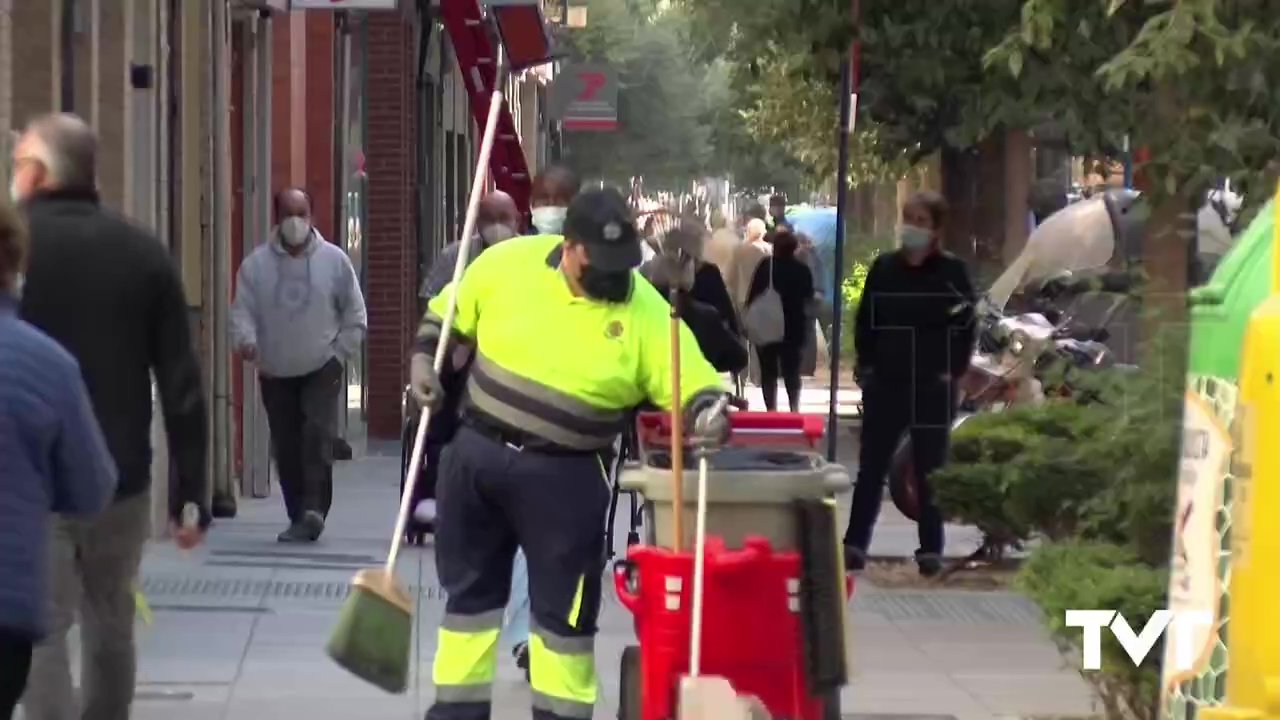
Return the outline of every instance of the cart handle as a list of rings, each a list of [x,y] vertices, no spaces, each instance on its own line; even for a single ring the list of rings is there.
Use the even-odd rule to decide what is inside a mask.
[[[640,599],[637,586],[635,582],[634,563],[625,559],[618,559],[613,566],[614,583],[617,596],[622,605],[633,614],[638,613],[640,604]]]

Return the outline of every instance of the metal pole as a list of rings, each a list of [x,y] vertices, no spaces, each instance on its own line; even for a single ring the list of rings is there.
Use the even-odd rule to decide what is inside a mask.
[[[214,318],[213,361],[214,374],[213,383],[213,426],[211,502],[214,495],[234,501],[238,491],[232,480],[231,401],[231,354],[228,346],[232,264],[230,240],[232,178],[231,173],[230,72],[230,41],[229,9],[225,0],[215,0],[212,5],[212,82],[214,111],[213,136],[213,191],[212,244],[214,265],[213,291],[210,298]]]
[[[1130,143],[1130,136],[1126,134],[1123,141],[1123,180],[1125,189],[1133,189],[1133,156]]]
[[[837,201],[833,277],[834,296],[832,300],[833,318],[830,347],[830,386],[826,458],[833,463],[837,457],[838,431],[839,365],[843,317],[843,304],[842,285],[844,269],[844,253],[850,132],[853,98],[858,51],[858,45],[855,39],[849,54],[841,69],[838,139],[838,159],[836,185]],[[859,15],[859,0],[852,0],[852,11],[855,22]]]

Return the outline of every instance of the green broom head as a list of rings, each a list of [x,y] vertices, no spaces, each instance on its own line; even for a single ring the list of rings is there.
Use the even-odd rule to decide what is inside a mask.
[[[395,577],[381,569],[361,570],[352,581],[351,590],[340,611],[338,620],[326,647],[327,652],[339,665],[358,677],[390,693],[401,694],[407,690],[413,630],[412,606],[408,595],[396,582]]]

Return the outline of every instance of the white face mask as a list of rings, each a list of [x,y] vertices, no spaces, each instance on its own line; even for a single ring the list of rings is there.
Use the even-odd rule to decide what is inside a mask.
[[[504,241],[515,236],[515,232],[510,227],[503,224],[495,224],[484,227],[481,231],[481,237],[485,243],[490,245]]]
[[[281,237],[285,244],[293,247],[297,247],[305,244],[311,233],[312,227],[307,219],[295,216],[283,220],[280,224],[280,231]]]
[[[561,234],[568,208],[556,206],[544,206],[532,209],[532,220],[535,227],[543,234]]]

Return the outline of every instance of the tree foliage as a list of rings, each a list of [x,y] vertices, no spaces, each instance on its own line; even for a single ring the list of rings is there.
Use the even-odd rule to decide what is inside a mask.
[[[644,176],[647,188],[683,188],[691,178],[732,172],[741,186],[801,185],[800,164],[773,148],[758,149],[756,141],[747,133],[747,122],[737,104],[727,63],[698,53],[691,39],[694,26],[683,8],[649,0],[589,0],[587,27],[566,32],[565,45],[569,61],[609,65],[619,77],[619,121],[617,131],[571,133],[566,144],[570,161],[582,174],[625,185],[631,176]]]
[[[1020,24],[988,55],[988,65],[1017,80],[1022,90],[1035,89],[1045,75],[1058,85],[1045,92],[1059,96],[1059,107],[1076,107],[1075,126],[1109,126],[1112,137],[1125,130],[1152,153],[1144,168],[1156,193],[1190,196],[1225,173],[1240,178],[1263,196],[1271,189],[1259,177],[1275,175],[1272,164],[1280,148],[1280,97],[1268,81],[1280,70],[1280,4],[1260,0],[1024,0]],[[1070,46],[1072,59],[1064,69],[1060,64],[1064,44]],[[1095,117],[1082,116],[1100,98]],[[1039,104],[1052,106],[1042,97]]]
[[[588,9],[589,26],[575,30],[566,38],[570,61],[608,65],[618,74],[618,130],[610,132],[578,132],[569,134],[566,142],[569,159],[582,174],[626,185],[631,176],[642,175],[656,185],[678,182],[701,171],[709,158],[710,131],[700,122],[703,109],[699,101],[703,77],[694,71],[683,40],[684,27],[650,7],[624,0],[592,0]]]
[[[856,23],[848,0],[680,0],[695,21],[695,49],[706,57],[721,57],[731,68],[733,86],[753,138],[781,146],[814,174],[833,171],[837,80],[843,56],[854,37],[859,41],[859,130],[855,152],[854,177],[900,174],[903,166],[942,147],[967,148],[1002,128],[1033,128],[1038,138],[1063,142],[1075,154],[1116,157],[1128,136],[1152,153],[1144,169],[1159,194],[1173,191],[1188,196],[1225,173],[1266,194],[1280,145],[1280,102],[1267,80],[1280,72],[1280,3],[1263,0],[899,0],[863,3]]]

